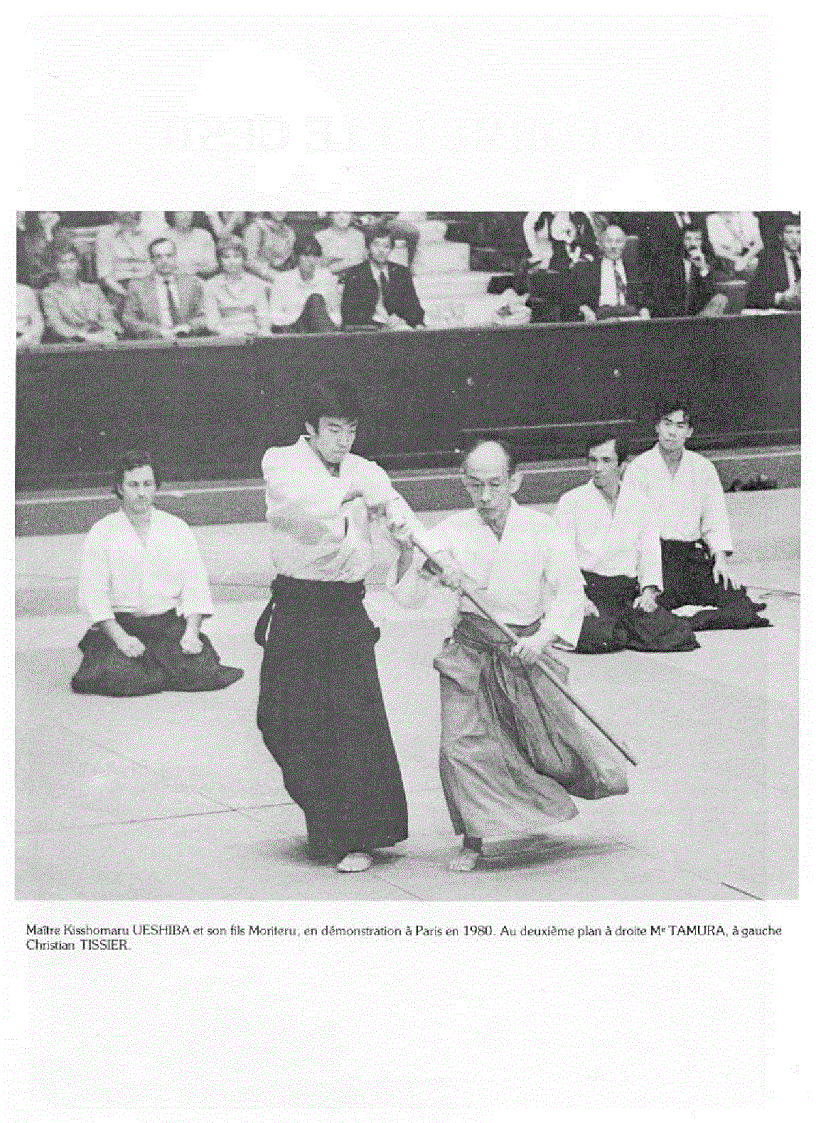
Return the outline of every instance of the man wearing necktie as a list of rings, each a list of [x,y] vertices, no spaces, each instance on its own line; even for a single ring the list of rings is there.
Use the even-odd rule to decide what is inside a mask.
[[[384,227],[373,227],[365,232],[368,259],[349,270],[346,275],[341,308],[344,327],[368,327],[392,329],[418,328],[424,325],[424,312],[417,296],[410,270],[389,259],[393,248],[393,234]]]
[[[798,311],[801,307],[801,223],[799,213],[783,214],[779,231],[760,255],[757,270],[749,286],[745,307],[761,309],[777,309],[781,311]]]
[[[206,329],[203,289],[198,277],[178,273],[176,245],[169,239],[160,237],[151,242],[149,250],[153,273],[146,278],[131,284],[125,303],[122,321],[133,336],[145,338],[158,338],[170,341],[187,336],[205,333]]]
[[[649,309],[644,305],[637,276],[637,266],[634,260],[624,262],[623,256],[627,246],[627,236],[619,226],[611,223],[601,237],[602,256],[599,261],[577,263],[571,272],[566,288],[564,318],[592,322],[598,319],[613,318],[650,317]]]

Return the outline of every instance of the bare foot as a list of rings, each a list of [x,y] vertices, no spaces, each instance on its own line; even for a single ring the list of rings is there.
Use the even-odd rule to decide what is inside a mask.
[[[369,868],[372,864],[373,859],[370,854],[361,852],[353,852],[346,855],[342,860],[338,862],[336,867],[339,872],[361,872]]]
[[[479,858],[479,853],[466,847],[462,847],[461,851],[453,858],[449,864],[449,870],[459,872],[471,872],[475,867]]]

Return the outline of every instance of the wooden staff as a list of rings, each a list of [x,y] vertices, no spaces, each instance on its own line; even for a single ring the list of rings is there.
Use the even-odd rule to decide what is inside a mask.
[[[550,681],[609,742],[635,767],[638,763],[625,743],[610,734],[599,721],[554,674],[542,660],[537,660],[536,664],[544,673]],[[507,626],[494,617],[473,593],[462,586],[459,591],[506,637],[516,644],[519,637]],[[442,568],[424,546],[413,537],[411,541],[437,570]],[[538,706],[538,701],[533,690],[533,698]]]

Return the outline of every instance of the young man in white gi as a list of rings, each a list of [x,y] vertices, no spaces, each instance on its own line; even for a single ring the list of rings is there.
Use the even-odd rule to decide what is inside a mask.
[[[120,501],[120,510],[104,517],[92,527],[83,545],[78,597],[92,625],[79,644],[84,658],[70,685],[75,692],[122,696],[142,695],[165,690],[193,691],[222,689],[242,678],[243,670],[221,665],[210,640],[200,631],[202,619],[213,611],[208,580],[193,533],[184,521],[153,506],[159,481],[148,452],[133,451],[120,459],[114,490]]]
[[[374,849],[392,846],[408,837],[406,799],[378,679],[374,653],[379,634],[363,607],[364,579],[375,564],[374,541],[382,524],[399,528],[404,536],[422,535],[422,528],[381,467],[352,453],[360,410],[353,387],[340,380],[331,380],[304,395],[304,435],[292,446],[270,448],[262,458],[274,576],[271,601],[256,625],[255,638],[264,647],[257,718],[265,744],[280,767],[287,792],[305,813],[311,857],[335,862],[340,872],[360,872],[370,867]]]
[[[693,630],[744,628],[769,626],[769,621],[758,614],[767,606],[752,601],[731,575],[727,559],[733,548],[728,515],[722,486],[713,463],[684,446],[693,433],[689,403],[680,399],[664,402],[658,409],[657,444],[631,462],[623,478],[623,490],[637,489],[656,506],[661,539],[663,591],[657,601],[669,610],[687,606],[700,606],[688,619]]]
[[[662,588],[661,548],[656,510],[643,493],[633,487],[622,492],[621,481],[628,453],[627,439],[609,430],[592,435],[587,442],[587,461],[591,476],[588,482],[563,494],[558,502],[554,518],[575,547],[585,583],[586,613],[575,650],[579,653],[593,654],[630,648],[642,651],[694,650],[699,646],[686,622],[673,616],[656,602]]]
[[[442,728],[440,766],[442,784],[455,832],[463,836],[463,846],[451,864],[452,870],[471,871],[480,858],[510,854],[538,843],[553,823],[578,814],[570,794],[590,799],[627,791],[625,760],[593,731],[536,664],[541,660],[564,682],[567,670],[551,653],[553,643],[572,648],[579,637],[584,613],[583,582],[572,544],[548,515],[514,502],[522,479],[510,450],[500,441],[480,441],[464,456],[461,477],[475,507],[449,516],[426,534],[440,580],[451,587],[473,591],[490,614],[518,635],[512,646],[494,624],[461,597],[453,634],[433,663],[440,675]],[[406,603],[419,604],[423,591],[417,580],[429,567],[419,568],[417,557],[406,570],[403,557],[397,595]]]

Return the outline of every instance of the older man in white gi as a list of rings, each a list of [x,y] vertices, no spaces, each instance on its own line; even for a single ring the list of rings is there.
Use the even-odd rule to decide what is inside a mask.
[[[598,798],[627,791],[624,758],[605,744],[555,688],[539,665],[541,660],[564,682],[568,671],[551,653],[551,646],[573,647],[580,633],[584,612],[583,583],[572,544],[547,514],[517,504],[513,498],[522,481],[510,449],[498,441],[480,441],[465,455],[462,467],[463,481],[475,508],[453,514],[427,533],[437,573],[445,585],[475,592],[486,611],[517,634],[513,646],[492,622],[461,598],[454,630],[434,664],[440,675],[442,718],[440,775],[455,832],[463,836],[463,847],[450,866],[457,871],[472,871],[480,857],[511,855],[537,844],[553,824],[578,814],[571,796]],[[424,575],[415,561],[403,572],[395,592],[406,603],[419,603],[423,591],[413,575]]]

